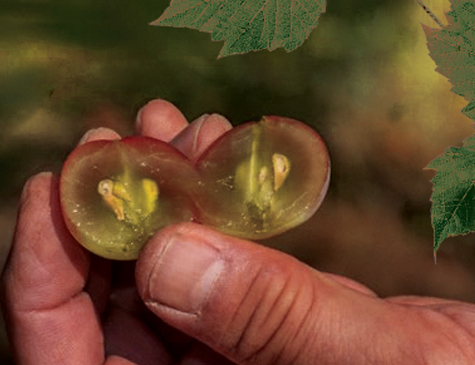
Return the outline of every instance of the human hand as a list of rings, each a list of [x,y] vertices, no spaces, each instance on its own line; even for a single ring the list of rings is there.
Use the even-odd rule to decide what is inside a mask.
[[[409,297],[379,298],[369,289],[346,278],[319,272],[280,252],[246,241],[224,235],[210,228],[190,223],[167,227],[156,234],[147,244],[136,263],[108,261],[89,254],[70,235],[63,223],[59,206],[57,179],[50,174],[43,173],[32,178],[25,187],[12,252],[2,279],[2,299],[12,345],[19,364],[224,364],[475,364],[475,306],[441,299]],[[163,101],[154,101],[143,108],[138,119],[138,133],[171,141],[193,160],[230,126],[224,118],[215,115],[201,118],[189,125],[178,109]],[[113,131],[101,129],[88,133],[82,141],[104,138],[119,138]]]

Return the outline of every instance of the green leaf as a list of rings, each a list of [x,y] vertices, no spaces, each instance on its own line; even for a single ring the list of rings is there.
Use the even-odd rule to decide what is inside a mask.
[[[434,232],[434,256],[444,239],[451,236],[467,234],[475,231],[475,136],[471,136],[464,141],[463,147],[452,147],[447,149],[445,153],[433,160],[427,168],[436,170],[436,174],[433,180],[432,206],[431,213]],[[451,0],[451,9],[446,15],[449,24],[441,29],[433,29],[423,25],[431,58],[435,61],[439,73],[447,77],[452,85],[453,92],[466,98],[470,103],[461,111],[471,119],[475,121],[475,2],[465,0]]]
[[[446,76],[453,86],[452,91],[457,94],[462,96],[469,100],[469,104],[461,111],[468,117],[475,120],[475,12],[475,4],[473,1],[453,0],[451,10],[446,15],[449,24],[442,29],[434,29],[423,26],[426,36],[431,57],[435,62],[437,66],[436,70],[443,75]]]
[[[449,147],[446,152],[435,159],[427,166],[427,168],[436,170],[436,174],[432,181],[433,185],[433,192],[431,196],[432,206],[431,214],[434,231],[434,254],[444,239],[451,236],[466,234],[475,231],[475,135],[472,135],[464,141],[463,147]]]
[[[224,45],[220,52],[218,58],[235,54],[239,54],[266,49],[272,51],[280,47],[289,52],[299,47],[317,25],[320,16],[325,10],[327,0],[172,0],[169,6],[161,16],[150,24],[162,26],[185,27],[211,33],[212,41],[224,41]]]

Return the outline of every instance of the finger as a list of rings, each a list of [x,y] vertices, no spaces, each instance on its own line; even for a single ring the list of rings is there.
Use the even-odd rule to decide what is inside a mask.
[[[90,264],[89,255],[70,235],[62,220],[58,196],[58,182],[50,173],[42,173],[32,178],[25,186],[11,255],[2,279],[3,303],[7,318],[11,341],[19,363],[23,364],[62,363],[100,363],[103,358],[102,338],[100,324],[90,297],[83,290],[85,285]]]
[[[171,103],[162,99],[156,99],[151,101],[140,109],[137,115],[136,124],[136,129],[139,134],[159,139],[167,142],[171,140],[186,127],[188,126],[188,121],[180,111],[180,110]]]
[[[85,133],[78,143],[78,145],[97,140],[112,140],[119,139],[121,138],[119,134],[112,130],[107,128],[99,128],[95,129],[92,129]]]
[[[136,274],[139,291],[148,308],[169,324],[199,340],[236,363],[275,364],[357,364],[422,363],[438,364],[451,363],[471,363],[475,358],[473,338],[447,315],[427,308],[395,304],[346,287],[285,254],[240,239],[228,237],[204,226],[189,223],[169,227],[159,232],[147,245],[138,261]]]
[[[182,152],[194,163],[201,155],[212,143],[226,132],[232,128],[231,123],[223,116],[216,114],[205,114],[194,121],[186,128],[179,133],[171,142],[171,144],[178,148]]]

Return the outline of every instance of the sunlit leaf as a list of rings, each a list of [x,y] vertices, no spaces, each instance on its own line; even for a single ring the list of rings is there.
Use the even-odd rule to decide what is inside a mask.
[[[424,26],[424,30],[427,38],[430,55],[437,65],[437,71],[448,78],[452,85],[453,92],[466,98],[470,103],[463,109],[463,113],[470,118],[475,120],[475,16],[475,2],[471,1],[452,0],[452,10],[446,14],[449,24],[445,27],[441,29],[434,29]]]
[[[446,237],[465,234],[475,231],[475,140],[473,136],[465,140],[463,147],[451,147],[443,154],[432,161],[427,167],[437,171],[433,181],[432,208],[431,213],[434,232],[434,255]],[[475,3],[471,1],[452,0],[451,10],[445,15],[449,23],[441,29],[424,28],[427,39],[430,55],[437,65],[437,71],[448,78],[452,85],[453,92],[466,98],[470,103],[461,111],[470,118],[475,120]]]

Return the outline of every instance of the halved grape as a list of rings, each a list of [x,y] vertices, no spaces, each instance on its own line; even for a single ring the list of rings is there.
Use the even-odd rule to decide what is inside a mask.
[[[269,116],[258,122],[246,123],[229,131],[214,143],[203,155],[197,163],[203,184],[203,191],[198,197],[198,206],[201,212],[202,223],[213,226],[224,232],[235,236],[252,239],[264,239],[284,232],[302,223],[312,216],[323,200],[329,183],[330,169],[330,162],[326,146],[318,134],[307,125],[289,118]]]
[[[63,167],[60,184],[61,204],[66,225],[72,234],[84,247],[102,257],[119,260],[136,259],[144,243],[160,228],[168,224],[194,220],[193,195],[198,184],[198,176],[196,170],[185,156],[168,144],[152,138],[144,137],[128,137],[118,141],[101,140],[89,142],[78,147],[69,155]]]

